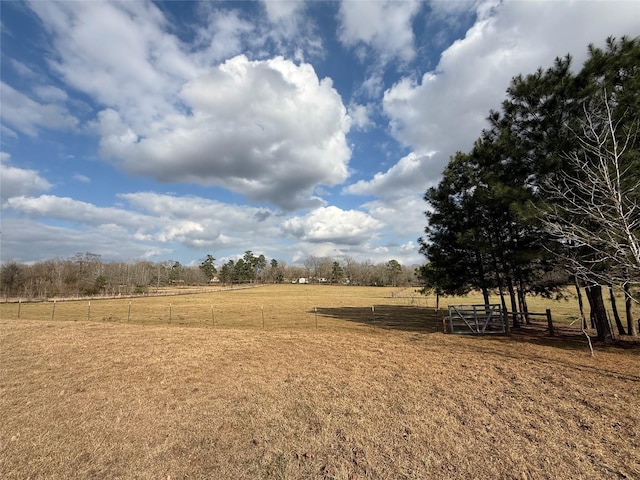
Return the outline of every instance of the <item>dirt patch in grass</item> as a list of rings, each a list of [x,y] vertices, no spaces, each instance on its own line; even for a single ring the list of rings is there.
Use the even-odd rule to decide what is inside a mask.
[[[414,331],[370,327],[357,319],[372,312],[354,302],[361,311],[336,311],[332,323],[352,318],[357,328],[286,329],[228,328],[88,322],[0,320],[0,477],[7,479],[122,478],[192,479],[197,478],[376,479],[471,478],[480,479],[601,478],[640,478],[640,352],[636,349],[599,348],[592,359],[583,343],[574,348],[572,342],[551,345],[520,337],[469,337],[446,335],[427,329]]]

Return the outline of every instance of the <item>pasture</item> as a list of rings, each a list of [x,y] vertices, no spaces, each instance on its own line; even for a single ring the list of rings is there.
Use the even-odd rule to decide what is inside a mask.
[[[112,299],[86,299],[67,301],[21,302],[16,301],[0,303],[0,314],[2,318],[68,321],[96,321],[146,324],[168,324],[238,328],[276,328],[315,329],[318,318],[318,328],[351,328],[373,322],[399,327],[399,323],[410,329],[433,329],[439,318],[446,314],[447,304],[483,304],[481,294],[472,294],[462,297],[442,297],[439,302],[440,312],[435,312],[436,299],[433,295],[422,296],[413,287],[342,287],[327,285],[298,285],[284,284],[252,287],[212,288],[205,294],[201,288],[196,294],[189,288],[164,288],[160,296],[125,297]],[[579,310],[575,293],[567,289],[563,299],[556,300],[534,297],[528,299],[529,311],[542,313],[548,308],[552,309],[554,322],[578,325]],[[499,297],[493,296],[490,302],[499,304]],[[624,301],[620,296],[617,303],[624,308]],[[538,316],[538,321],[546,321]],[[353,321],[345,323],[345,319]]]
[[[273,479],[576,478],[640,478],[640,349],[596,345],[595,357],[590,356],[584,337],[568,335],[550,339],[541,334],[486,337],[453,336],[441,334],[441,315],[433,311],[433,300],[415,296],[409,289],[284,285],[197,295],[56,303],[22,304],[19,319],[16,304],[0,305],[0,477],[8,479],[41,478]],[[551,307],[558,322],[575,314],[564,301]]]

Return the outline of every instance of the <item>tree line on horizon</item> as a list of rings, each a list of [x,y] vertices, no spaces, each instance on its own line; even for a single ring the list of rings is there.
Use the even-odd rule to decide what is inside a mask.
[[[142,260],[131,262],[103,262],[100,255],[88,252],[76,254],[72,257],[64,259],[58,258],[27,264],[10,261],[0,266],[0,296],[6,298],[43,299],[57,297],[86,296],[142,295],[163,287],[174,286],[201,286],[215,284],[227,285],[253,283],[280,283],[297,281],[304,277],[308,283],[322,283],[338,285],[349,285],[406,286],[416,284],[415,267],[406,267],[393,259],[383,263],[375,264],[368,260],[359,261],[347,256],[339,258],[310,256],[300,265],[287,265],[285,261],[274,259],[269,260],[262,254],[257,255],[247,250],[242,257],[216,266],[216,259],[209,253],[198,265],[186,266],[175,260],[156,262]]]
[[[527,316],[526,294],[552,295],[568,282],[575,286],[582,312],[582,291],[590,308],[589,316],[582,313],[585,329],[589,318],[601,341],[613,338],[612,326],[605,310],[604,298],[609,291],[616,328],[619,334],[638,335],[632,307],[639,300],[637,288],[640,282],[640,116],[640,39],[624,37],[618,40],[609,38],[604,49],[589,46],[589,56],[579,71],[573,71],[571,56],[557,58],[551,68],[513,77],[500,109],[489,112],[488,125],[469,152],[458,152],[451,157],[440,182],[425,192],[427,227],[418,242],[428,262],[418,270],[427,288],[440,294],[463,294],[474,289],[481,291],[488,305],[490,292],[498,292],[504,309],[512,312],[511,325],[518,327]],[[626,327],[622,321],[615,303],[614,287],[625,293]]]

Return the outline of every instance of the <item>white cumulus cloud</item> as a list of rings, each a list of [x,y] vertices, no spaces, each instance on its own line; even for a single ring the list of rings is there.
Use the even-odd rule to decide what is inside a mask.
[[[186,84],[180,94],[190,113],[171,115],[154,124],[144,133],[136,133],[115,111],[107,110],[101,113],[99,125],[103,155],[112,157],[126,170],[166,182],[181,181],[223,186],[259,201],[268,201],[287,210],[319,204],[311,195],[317,184],[336,185],[347,179],[347,167],[351,153],[346,141],[349,119],[341,99],[329,79],[319,80],[310,64],[297,65],[280,57],[264,61],[251,61],[239,55]]]
[[[5,83],[1,81],[0,86],[0,96],[2,100],[2,107],[0,111],[2,122],[27,135],[32,137],[36,136],[40,128],[61,129],[69,129],[75,127],[78,123],[78,119],[69,113],[64,106],[54,103],[41,103],[34,100]]]
[[[7,152],[0,152],[0,194],[3,201],[11,198],[39,193],[49,190],[53,186],[35,170],[21,168],[13,166],[9,164],[10,156]]]
[[[2,240],[3,250],[11,253],[11,259],[19,262],[48,260],[55,257],[63,258],[72,256],[77,252],[83,252],[90,248],[91,252],[101,255],[103,260],[112,261],[133,260],[143,258],[157,260],[165,258],[170,255],[172,250],[168,248],[159,248],[137,240],[130,233],[128,229],[112,224],[90,229],[81,230],[58,226],[47,225],[27,219],[3,218],[3,231]],[[118,245],[118,249],[114,249],[114,245]]]
[[[406,193],[400,196],[367,202],[361,207],[367,211],[369,216],[381,224],[385,226],[385,232],[393,232],[402,238],[410,235],[416,238],[420,236],[426,224],[426,220],[423,212],[427,208],[420,194],[410,194]]]
[[[374,126],[374,122],[371,120],[371,116],[373,108],[373,105],[362,105],[354,103],[349,105],[348,113],[353,125],[356,129],[365,131]]]
[[[379,55],[381,62],[385,63],[395,58],[405,61],[410,61],[415,55],[414,37],[411,23],[413,18],[421,7],[421,2],[413,0],[407,1],[380,0],[375,2],[353,1],[341,1],[339,13],[340,27],[339,35],[342,42],[346,45],[354,47],[364,44],[371,48]]]
[[[512,77],[520,73],[526,74],[552,65],[554,58],[570,53],[574,59],[574,68],[579,69],[587,54],[587,47],[591,42],[602,46],[608,36],[636,35],[640,34],[640,3],[631,1],[608,2],[506,2],[484,1],[476,5],[477,21],[467,32],[464,38],[455,42],[442,53],[439,64],[433,71],[426,72],[419,81],[406,76],[384,93],[383,108],[390,121],[391,132],[399,141],[419,154],[436,152],[427,175],[432,183],[438,179],[450,156],[456,152],[470,149],[474,141],[487,126],[486,118],[490,110],[499,108]]]
[[[273,23],[275,23],[295,17],[304,6],[304,2],[293,0],[282,1],[264,0],[263,4],[266,10],[269,20]]]
[[[378,234],[377,230],[381,227],[381,223],[365,213],[354,210],[343,210],[334,206],[317,208],[304,216],[291,218],[284,222],[282,226],[284,233],[303,241],[312,243],[323,242],[329,242],[334,244],[357,245],[365,242]]]
[[[398,161],[398,162],[385,172],[377,172],[371,180],[361,180],[344,188],[344,193],[364,195],[375,195],[381,197],[397,197],[408,193],[412,194],[428,183],[429,179],[428,173],[431,169],[429,164],[432,154],[422,155],[418,155],[412,152]]]
[[[288,210],[316,207],[324,203],[313,193],[323,185],[333,186],[346,180],[351,153],[345,138],[351,124],[341,98],[328,78],[319,79],[312,65],[279,57],[255,60],[237,54],[250,44],[252,52],[281,41],[276,34],[285,30],[250,23],[235,9],[223,10],[206,3],[197,9],[209,21],[194,29],[195,44],[187,46],[170,31],[169,21],[154,3],[146,1],[135,2],[33,2],[29,5],[39,17],[51,36],[51,67],[67,85],[90,96],[101,109],[90,124],[100,137],[100,153],[127,172],[150,177],[162,182],[193,182],[203,185],[215,185],[243,194],[254,201],[267,202]],[[299,14],[304,5],[268,5],[263,15],[279,25],[295,20],[296,28],[307,25]],[[50,98],[58,93],[49,89],[38,93]]]
[[[199,69],[189,58],[182,43],[173,35],[167,32],[168,22],[156,5],[150,2],[35,2],[29,4],[51,34],[52,46],[50,65],[68,85],[89,95],[99,103],[117,109],[127,121],[134,124],[145,125],[162,115],[172,112],[175,106],[174,97],[185,81],[196,76]]]

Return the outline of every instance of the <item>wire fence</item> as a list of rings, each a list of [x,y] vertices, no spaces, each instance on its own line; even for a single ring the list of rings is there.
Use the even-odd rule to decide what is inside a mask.
[[[165,299],[144,297],[107,299],[55,300],[43,302],[27,302],[3,303],[0,307],[0,312],[3,319],[27,320],[108,322],[150,325],[169,325],[202,326],[217,328],[282,328],[295,329],[352,327],[392,328],[436,331],[440,322],[437,314],[429,305],[428,299],[420,297],[391,295],[374,303],[369,303],[364,299],[352,299],[347,306],[344,301],[332,303],[330,297],[317,301],[301,299],[280,301],[277,295],[259,295],[255,298],[245,295],[234,300],[231,295],[225,295],[222,301],[215,295],[202,295],[191,291],[191,295]]]
[[[161,288],[155,289],[155,288],[143,293],[127,293],[92,295],[79,295],[47,297],[41,297],[37,296],[29,297],[10,297],[0,295],[0,304],[5,303],[30,303],[53,302],[82,301],[120,299],[128,299],[154,297],[164,297],[179,296],[201,294],[248,289],[268,286],[270,284],[242,284],[224,285],[217,287],[200,288],[196,287]]]

